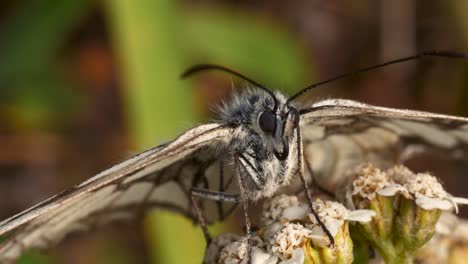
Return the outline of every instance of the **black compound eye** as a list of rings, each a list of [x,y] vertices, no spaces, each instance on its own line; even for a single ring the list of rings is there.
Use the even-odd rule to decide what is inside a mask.
[[[275,132],[277,120],[276,121],[276,116],[273,112],[269,111],[264,111],[266,112],[262,112],[258,120],[258,125],[260,126],[261,130],[265,132],[266,133],[272,134]]]

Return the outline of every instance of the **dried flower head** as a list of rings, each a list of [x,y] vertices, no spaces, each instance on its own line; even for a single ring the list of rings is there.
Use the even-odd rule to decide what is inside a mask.
[[[232,243],[237,241],[241,238],[239,235],[228,233],[224,234],[222,234],[213,239],[209,245],[208,246],[205,253],[204,263],[217,263],[220,258],[220,253],[223,248]]]
[[[229,243],[224,246],[219,254],[218,262],[211,262],[213,263],[236,264],[242,264],[246,263],[247,257],[247,239],[248,238],[244,237],[240,239]],[[253,260],[252,259],[252,264],[260,264],[269,263],[269,262],[265,262],[267,258],[265,260],[265,252],[260,248],[263,247],[263,241],[258,237],[254,237],[252,240],[253,252],[252,256]],[[276,263],[276,259],[275,262],[270,262],[271,264]]]
[[[396,182],[400,183],[404,183],[406,180],[407,179],[413,176],[414,174],[410,169],[403,165],[399,164],[400,165],[396,165],[390,168],[385,171],[389,178]]]
[[[378,192],[392,184],[393,184],[389,179],[386,174],[386,173],[370,164],[367,164],[358,169],[358,172],[354,178],[352,183],[353,187],[352,191],[352,195],[358,195],[369,200],[373,200]]]
[[[262,227],[257,231],[253,245],[252,264],[293,264],[314,263],[318,261],[322,263],[335,263],[338,258],[344,263],[351,263],[353,259],[352,248],[352,241],[349,235],[348,226],[348,221],[369,221],[375,213],[370,210],[364,210],[350,211],[337,202],[317,200],[314,203],[314,208],[335,239],[335,243],[332,247],[328,237],[312,215],[308,213],[307,205],[295,196],[279,195],[264,204],[263,209],[267,212],[262,212]],[[230,236],[226,238],[213,241],[218,247],[212,246],[219,249],[219,245],[224,245],[218,257],[212,257],[205,263],[243,263],[247,255],[247,248],[246,237],[239,238],[233,242],[234,236]],[[294,209],[298,212],[290,212]]]
[[[335,237],[340,229],[344,225],[345,221],[364,222],[369,222],[374,215],[375,217],[375,212],[371,210],[357,210],[351,211],[341,204],[333,201],[325,201],[318,199],[314,203],[314,209],[319,216],[322,221],[325,225],[332,236]],[[309,227],[313,232],[311,237],[316,245],[322,246],[329,245],[330,242],[328,238],[321,227],[317,222],[315,216],[312,214],[307,214],[310,222]]]
[[[282,259],[289,259],[297,248],[301,248],[306,240],[312,236],[312,230],[305,228],[302,224],[288,223],[283,226],[283,228],[279,232],[275,234],[273,239],[270,245],[270,250],[277,255]]]
[[[246,241],[242,240],[241,241],[237,241],[230,243],[224,247],[220,253],[219,259],[219,263],[232,264],[238,264],[242,263],[243,260],[246,259],[247,253],[247,245]]]
[[[427,173],[414,173],[406,167],[402,165],[397,165],[385,171],[379,169],[370,164],[365,164],[357,169],[352,181],[346,189],[345,199],[348,206],[360,208],[368,208],[368,201],[375,199],[378,196],[391,197],[399,194],[408,199],[414,200],[418,206],[424,209],[429,210],[435,209],[448,210],[454,209],[458,211],[457,204],[468,204],[468,199],[455,197],[452,196],[445,191],[437,178]]]

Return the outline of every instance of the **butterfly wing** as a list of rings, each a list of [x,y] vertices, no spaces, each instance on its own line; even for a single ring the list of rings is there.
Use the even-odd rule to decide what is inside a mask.
[[[0,235],[12,233],[0,246],[0,263],[16,259],[25,250],[31,248],[44,248],[58,242],[66,235],[74,231],[85,230],[96,224],[117,219],[133,218],[150,209],[161,208],[175,211],[195,220],[189,201],[189,190],[193,186],[218,189],[220,172],[225,165],[221,157],[218,153],[227,147],[232,135],[232,128],[217,124],[208,124],[199,126],[187,131],[173,141],[146,151],[109,169],[78,185],[0,223]],[[218,214],[224,213],[219,209]],[[216,215],[215,219],[223,216]],[[223,173],[225,177],[230,176]]]
[[[466,118],[416,111],[394,109],[369,105],[349,100],[333,99],[317,102],[307,109],[301,111],[301,118],[300,123],[303,141],[306,171],[313,175],[314,180],[322,187],[330,191],[334,191],[337,185],[345,178],[349,170],[364,162],[371,162],[380,166],[385,166],[404,161],[418,153],[425,151],[444,151],[441,153],[449,153],[454,157],[461,157],[467,154],[468,140],[468,119]]]

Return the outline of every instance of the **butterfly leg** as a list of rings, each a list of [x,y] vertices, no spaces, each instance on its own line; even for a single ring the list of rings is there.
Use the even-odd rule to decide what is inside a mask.
[[[301,137],[300,126],[297,126],[296,129],[297,151],[297,163],[298,168],[297,170],[301,180],[307,200],[308,204],[310,210],[314,216],[317,222],[321,227],[330,240],[331,245],[334,245],[334,239],[330,232],[323,222],[321,220],[319,216],[316,212],[313,207],[313,203],[311,193],[309,187],[306,182],[303,171],[302,141]]]
[[[253,236],[251,228],[251,223],[250,221],[248,208],[249,204],[248,202],[249,200],[246,194],[244,187],[242,178],[240,174],[240,170],[238,157],[235,157],[236,176],[238,180],[239,184],[238,183],[240,190],[240,199],[242,203],[244,216],[246,233],[247,237],[247,264],[251,264],[252,258],[252,238]]]
[[[190,190],[191,201],[193,206],[199,223],[202,228],[207,244],[211,243],[211,237],[208,230],[207,226],[206,219],[201,209],[199,204],[196,200],[198,197],[215,201],[224,202],[239,203],[240,199],[240,196],[236,194],[230,194],[222,192],[210,191],[210,190],[192,187]]]

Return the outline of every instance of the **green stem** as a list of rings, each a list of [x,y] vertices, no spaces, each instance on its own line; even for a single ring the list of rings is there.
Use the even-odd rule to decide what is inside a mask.
[[[414,261],[414,252],[406,249],[402,246],[398,246],[403,244],[397,244],[397,248],[398,253],[392,261],[393,262],[388,262],[386,263],[397,264],[412,264]]]
[[[373,243],[375,248],[383,258],[387,264],[391,263],[395,263],[397,262],[392,262],[396,259],[397,255],[396,250],[391,240],[387,240],[381,240]]]
[[[407,251],[401,243],[395,245],[392,241],[388,240],[389,241],[382,241],[382,243],[378,243],[375,247],[380,254],[384,260],[386,264],[412,264],[414,260],[414,256],[412,251]]]

